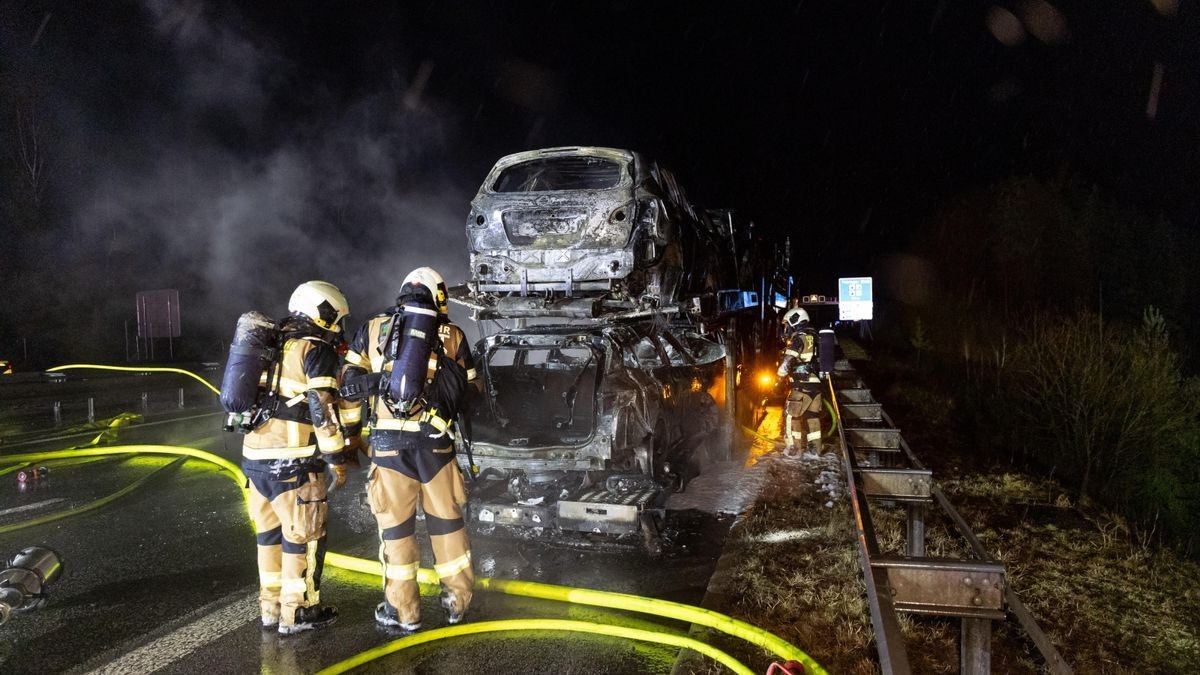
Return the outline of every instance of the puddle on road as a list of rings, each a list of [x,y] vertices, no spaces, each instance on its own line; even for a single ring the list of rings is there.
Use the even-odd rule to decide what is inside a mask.
[[[692,509],[714,514],[739,515],[750,506],[766,481],[766,459],[778,455],[780,445],[775,440],[781,427],[781,409],[777,406],[767,408],[756,432],[742,429],[740,446],[732,459],[706,465],[699,476],[690,482],[684,492],[671,495],[666,504],[667,510],[685,510]]]

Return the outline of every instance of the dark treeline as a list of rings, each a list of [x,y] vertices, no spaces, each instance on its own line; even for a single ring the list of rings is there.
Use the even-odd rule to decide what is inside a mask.
[[[915,234],[910,250],[889,260],[882,273],[897,310],[883,344],[899,346],[915,377],[934,385],[948,400],[958,448],[968,448],[984,461],[1010,462],[1067,481],[1085,502],[1099,502],[1127,518],[1142,541],[1167,541],[1195,555],[1200,541],[1200,360],[1192,347],[1200,333],[1196,293],[1200,244],[1196,235],[1165,220],[1115,206],[1090,189],[1062,181],[1015,177],[960,199],[942,210]]]

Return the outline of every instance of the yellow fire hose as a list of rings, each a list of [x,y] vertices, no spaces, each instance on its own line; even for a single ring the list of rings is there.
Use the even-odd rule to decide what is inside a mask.
[[[6,475],[6,474],[18,471],[27,467],[34,463],[32,462],[26,462],[24,463],[16,464],[12,466],[0,469],[0,476]]]
[[[116,492],[74,508],[67,509],[31,519],[0,526],[0,534],[6,533],[34,526],[41,525],[97,509],[128,494],[162,471],[183,461],[183,458],[162,466],[145,475]]]
[[[197,459],[214,464],[228,472],[245,492],[247,479],[239,467],[228,460],[209,452],[189,447],[161,445],[135,445],[86,447],[75,449],[14,454],[0,456],[0,463],[13,463],[30,462],[34,463],[76,458],[129,454],[171,455]]]
[[[823,675],[827,672],[806,653],[778,636],[750,624],[711,610],[665,600],[612,592],[568,587],[526,581],[482,578],[476,580],[477,589],[515,595],[643,613],[704,626],[739,638],[772,652],[782,659],[801,662],[810,675]],[[452,626],[402,638],[332,666],[328,672],[340,672],[407,647],[446,637],[499,630],[571,630],[598,633],[586,623],[551,620],[518,619],[506,621],[482,622]],[[212,463],[229,473],[246,496],[247,480],[241,469],[228,460],[211,453],[188,447],[156,445],[129,445],[100,447],[0,456],[0,463],[40,462],[75,457],[89,457],[118,454],[161,454],[191,457]],[[381,575],[380,562],[329,552],[325,562],[334,567],[377,576]],[[753,672],[730,656],[698,641],[704,648],[680,642],[652,641],[690,648],[710,656],[739,673]],[[649,640],[634,633],[679,641],[692,639],[666,633],[658,633],[604,624],[594,624],[613,631],[603,634],[634,639]],[[418,569],[418,583],[437,584],[439,580],[433,569]],[[135,371],[183,372],[200,379],[192,373],[170,368],[130,368]],[[52,369],[85,368],[90,366],[80,364]],[[471,626],[489,626],[488,630],[472,630]],[[368,654],[375,654],[360,662],[354,660]],[[550,627],[550,623],[575,625]],[[117,367],[101,367],[105,369],[126,369]]]
[[[48,369],[46,372],[58,372],[75,369],[100,370],[127,372],[160,372],[181,374],[192,378],[202,383],[215,394],[219,396],[221,392],[206,380],[192,372],[182,369],[163,367],[129,367],[88,364],[69,364]]]
[[[836,431],[840,422],[840,416],[834,406],[827,400],[824,400],[824,406],[831,416],[832,422],[829,429],[825,431],[823,437],[828,438],[832,436]],[[777,445],[783,444],[779,439],[767,436],[750,427],[740,424],[740,428],[747,433],[761,440]]]
[[[774,653],[782,659],[803,662],[809,673],[825,673],[823,669],[805,653],[781,638],[764,630],[715,611],[671,601],[614,592],[561,586],[536,582],[487,578],[478,578],[476,584],[477,589],[512,595],[637,612],[704,626],[737,637]],[[342,569],[380,576],[379,562],[329,552],[326,557],[326,563]],[[417,577],[418,583],[436,585],[440,579],[433,570],[421,567]]]
[[[544,631],[564,631],[613,636],[691,649],[709,656],[740,675],[754,675],[753,671],[726,653],[708,644],[688,637],[600,623],[569,620],[541,619],[516,619],[459,624],[409,635],[368,650],[318,671],[317,675],[333,675],[343,673],[379,658],[406,648],[446,638],[475,634],[525,630]]]
[[[69,466],[100,461],[104,461],[108,458],[98,457],[100,458],[84,458],[72,460],[65,460],[53,463],[53,466],[58,467]],[[27,463],[18,464],[0,469],[0,476],[15,472],[33,465],[36,462],[25,462]]]
[[[124,456],[102,457],[88,457],[68,459],[63,459],[51,462],[45,462],[50,467],[59,468],[84,464],[100,462],[109,462],[115,460],[122,461]],[[0,477],[35,465],[37,462],[30,461],[14,465],[0,469]]]

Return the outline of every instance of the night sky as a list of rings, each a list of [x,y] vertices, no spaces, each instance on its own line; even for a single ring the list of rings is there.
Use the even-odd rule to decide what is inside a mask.
[[[1200,219],[1200,8],[1187,0],[1075,0],[750,3],[752,10],[690,2],[408,3],[59,2],[6,0],[0,4],[0,129],[5,140],[0,280],[5,290],[0,347],[44,330],[66,313],[110,336],[132,312],[135,291],[173,286],[185,294],[185,320],[219,333],[250,305],[278,314],[294,283],[319,276],[344,286],[359,317],[386,303],[405,270],[426,262],[442,268],[453,282],[466,274],[464,222],[470,199],[495,158],[511,152],[560,145],[603,145],[640,150],[677,169],[694,202],[743,211],[769,232],[791,236],[797,251],[812,258],[816,287],[840,275],[868,273],[879,255],[905,248],[911,230],[947,200],[1011,175],[1061,176],[1091,186],[1116,203],[1195,229]],[[35,207],[22,171],[20,138],[29,138],[34,119],[44,163]]]

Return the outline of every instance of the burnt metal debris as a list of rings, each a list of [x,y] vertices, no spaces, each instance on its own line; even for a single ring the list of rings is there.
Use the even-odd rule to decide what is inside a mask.
[[[728,453],[728,437],[717,432],[735,417],[737,370],[755,357],[774,336],[776,310],[791,293],[789,246],[765,240],[731,210],[705,210],[691,201],[672,171],[640,153],[612,148],[564,147],[518,153],[501,158],[486,176],[471,205],[466,224],[471,281],[450,291],[451,300],[472,309],[483,336],[478,346],[483,393],[473,407],[473,457],[483,472],[472,497],[471,518],[484,529],[502,526],[556,528],[603,534],[632,534],[645,528],[647,515],[701,470],[704,460]]]

